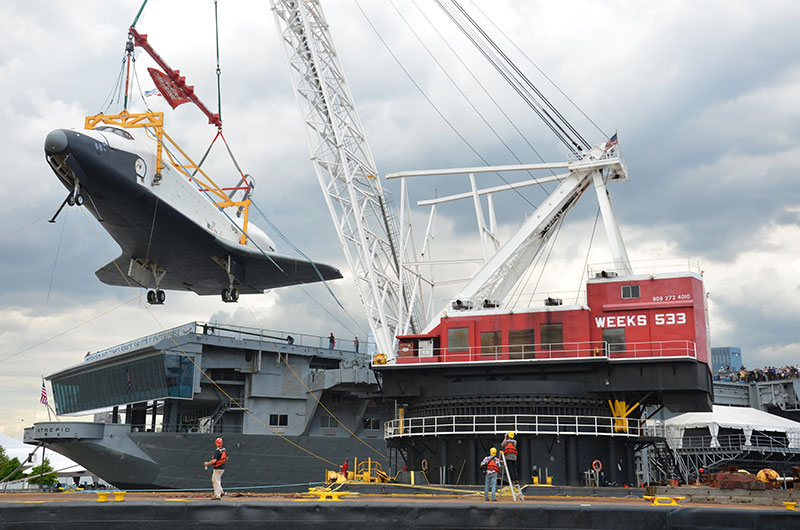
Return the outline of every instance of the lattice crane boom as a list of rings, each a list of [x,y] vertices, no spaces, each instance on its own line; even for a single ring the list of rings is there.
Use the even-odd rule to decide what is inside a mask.
[[[271,0],[272,9],[287,61],[298,105],[306,125],[307,139],[316,174],[347,261],[355,280],[378,351],[393,357],[396,335],[411,333],[422,327],[415,310],[408,306],[406,291],[415,280],[402,279],[395,217],[387,202],[372,155],[370,151],[321,7],[319,0]]]

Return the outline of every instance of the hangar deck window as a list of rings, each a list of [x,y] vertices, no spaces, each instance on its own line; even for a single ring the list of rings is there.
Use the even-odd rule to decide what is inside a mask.
[[[640,298],[640,289],[639,285],[623,285],[621,289],[622,299],[636,299]]]
[[[269,419],[269,426],[277,426],[284,427],[288,425],[288,414],[270,414]]]
[[[324,414],[320,418],[320,424],[323,429],[337,429],[339,425],[338,421],[330,415]]]
[[[378,418],[365,417],[364,420],[364,429],[371,430],[380,430],[381,426],[381,420]]]

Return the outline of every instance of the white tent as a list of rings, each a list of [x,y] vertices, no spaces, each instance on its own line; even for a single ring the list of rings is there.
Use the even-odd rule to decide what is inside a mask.
[[[745,437],[745,446],[751,445],[751,434],[755,431],[786,434],[789,448],[800,448],[800,423],[753,408],[713,405],[713,412],[695,412],[685,413],[664,421],[666,439],[669,446],[673,449],[680,449],[683,445],[683,435],[686,429],[703,428],[708,428],[711,435],[711,447],[719,447],[718,435],[720,427],[741,430]]]

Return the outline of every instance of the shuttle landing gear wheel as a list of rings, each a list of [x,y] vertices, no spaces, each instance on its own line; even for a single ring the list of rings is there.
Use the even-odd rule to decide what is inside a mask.
[[[239,292],[238,288],[226,288],[222,290],[221,297],[222,301],[228,303],[233,302],[237,302],[239,298]]]
[[[147,302],[152,305],[158,304],[159,305],[164,303],[166,296],[165,291],[158,289],[160,290],[149,290],[147,293]]]
[[[84,203],[84,198],[82,195],[78,194],[74,199],[75,204],[78,206],[82,206]]]

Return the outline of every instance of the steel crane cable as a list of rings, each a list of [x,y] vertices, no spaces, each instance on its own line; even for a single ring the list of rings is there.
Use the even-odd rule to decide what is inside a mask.
[[[524,281],[518,281],[509,297],[509,301],[514,300],[510,304],[512,310],[515,309],[520,300],[525,293],[525,289],[533,275],[534,271],[538,266],[544,254],[541,249],[536,255],[533,261],[529,266]],[[563,220],[563,216],[555,226],[556,231],[555,236],[547,241],[550,248],[542,266],[542,270],[529,299],[528,307],[532,305],[533,297],[535,295],[536,289],[549,259],[550,254],[557,238]]]
[[[397,7],[393,0],[390,0],[390,3],[402,20],[431,58],[465,100],[491,131],[518,163],[523,164],[522,160],[518,157],[507,143],[502,138],[485,117],[469,98],[427,46],[413,27],[403,15]],[[510,186],[510,184],[499,171],[495,174],[499,176],[504,183]],[[545,192],[549,194],[546,188],[541,183],[537,183]],[[545,162],[540,155],[534,150],[542,162]],[[533,178],[535,178],[531,171],[526,172]],[[468,69],[473,78],[477,80],[475,75]],[[485,88],[481,85],[485,92],[487,92]]]
[[[266,216],[251,199],[251,203],[264,218],[279,234],[286,241],[309,261],[320,279],[336,303],[349,318],[358,325],[357,321],[352,317],[327,284],[317,267],[315,263],[304,254],[286,238],[277,229],[269,220]],[[223,207],[220,211],[236,229],[240,231],[245,237],[276,269],[285,275],[289,276],[272,257],[261,248],[255,240],[237,224]],[[319,300],[311,294],[301,285],[298,285],[300,289],[349,332],[355,334],[349,326],[345,324],[323,306]],[[178,160],[168,145],[153,134],[145,127],[148,132],[155,141],[160,143],[162,147],[172,159]],[[222,138],[227,148],[227,150],[237,170],[242,175],[242,171],[228,144],[223,134],[219,132],[218,136]],[[206,188],[200,190],[210,201],[216,202]],[[183,173],[188,175],[183,168],[176,166]]]
[[[451,13],[440,0],[435,1],[464,34],[529,106],[574,155],[581,156],[584,146],[588,149],[589,145],[584,139],[510,59],[455,0],[451,0],[467,20],[478,32],[479,36],[474,33]],[[583,147],[563,128],[565,127],[574,133],[584,145]],[[554,118],[544,107],[542,103],[550,109],[561,121]],[[528,91],[525,85],[531,88],[539,98],[539,101]],[[509,72],[505,64],[509,66],[518,77]],[[487,49],[484,43],[488,44],[494,51]]]
[[[579,283],[578,292],[576,296],[576,303],[577,305],[580,295],[580,286],[583,285],[583,279],[586,274],[587,270],[589,257],[593,242],[601,211],[599,205],[598,207],[592,231],[588,244],[586,256],[583,267],[581,277]]]
[[[477,11],[481,13],[498,32],[526,59],[571,105],[599,131],[604,138],[610,138],[571,98],[570,98],[522,49],[493,21],[491,17],[488,17],[480,7],[472,0],[468,0]]]
[[[358,322],[355,319],[347,310],[332,290],[317,267],[316,263],[312,260],[286,237],[271,221],[255,202],[253,198],[250,198],[250,203],[280,237],[284,241],[299,254],[311,263],[312,267],[330,295],[346,315],[358,326]],[[281,272],[288,276],[288,274],[274,262],[274,260],[259,247],[255,241],[250,238],[249,234],[236,224],[223,208],[222,212],[234,226],[244,234],[254,245],[261,253],[265,257],[271,261]],[[226,139],[220,130],[217,135],[221,138],[232,161],[241,178],[244,180],[244,174]],[[304,289],[301,284],[300,289],[310,297],[322,308],[346,329],[351,333],[355,334],[351,329],[332,314],[314,297]],[[211,199],[207,191],[203,192]]]
[[[545,124],[568,149],[576,156],[580,156],[579,152],[574,145],[576,143],[563,132],[559,130],[551,119],[546,118],[543,114],[543,111],[526,91],[516,82],[511,73],[507,71],[506,67],[496,61],[489,52],[480,43],[475,35],[470,31],[468,27],[463,26],[456,18],[439,0],[435,0],[445,13],[470,42],[476,47],[487,60],[516,92],[522,99],[540,118]]]
[[[389,46],[361,6],[358,0],[353,0],[382,44],[414,86],[431,106],[440,117],[462,141],[482,162],[488,166],[490,164],[455,127],[424,91],[406,68],[402,64],[397,56]],[[512,188],[526,202],[535,209],[537,207],[527,199],[519,190]],[[503,177],[499,177],[507,184],[509,184]]]
[[[505,53],[472,17],[463,8],[458,2],[458,0],[451,0],[451,1],[484,38],[491,46],[503,59],[540,98],[547,106],[576,137],[580,140],[584,147],[588,149],[590,145],[561,113],[551,103]],[[574,144],[580,149],[576,142],[570,137]]]
[[[60,233],[56,250],[54,261],[47,292],[46,301],[48,300],[51,292],[52,287],[59,256],[66,224],[66,220],[69,216],[65,216],[64,220],[62,223],[62,229]]]
[[[428,16],[419,6],[415,0],[413,0],[413,4],[428,23],[434,31],[453,54],[466,71],[472,78],[498,110],[514,129],[542,163],[547,162],[522,132],[511,117],[507,114],[494,97],[488,90],[471,68],[469,68],[461,57],[455,50],[447,38],[446,39],[436,25],[432,22]],[[550,172],[554,177],[557,174],[550,168]],[[547,191],[543,184],[538,183],[538,185]],[[532,172],[528,171],[529,175]]]
[[[127,52],[123,57],[121,64],[119,73],[109,93],[100,107],[100,114],[105,113],[115,101],[119,101],[119,97],[123,89],[122,87],[127,57]]]
[[[561,230],[565,216],[561,216],[557,222],[556,230],[554,235],[551,239],[550,247],[548,251],[547,255],[544,261],[539,275],[530,296],[528,305],[531,306],[533,305],[533,297],[537,291],[538,287],[548,263],[551,254]]]

